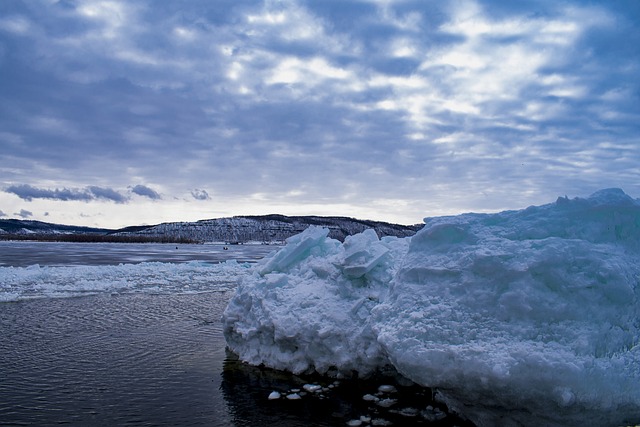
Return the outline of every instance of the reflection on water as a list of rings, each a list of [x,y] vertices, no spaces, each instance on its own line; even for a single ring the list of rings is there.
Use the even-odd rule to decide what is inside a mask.
[[[398,377],[394,372],[380,373],[367,379],[350,379],[336,380],[318,375],[298,376],[268,368],[251,366],[241,362],[234,354],[227,352],[223,370],[221,388],[234,424],[238,426],[269,426],[286,427],[309,426],[334,426],[359,425],[432,426],[472,426],[454,415],[445,413],[446,407],[433,402],[431,390],[414,385],[401,385],[394,379]],[[322,386],[318,392],[305,392],[306,384]],[[273,391],[281,392],[282,398],[270,401],[269,394]],[[285,395],[292,392],[303,396],[298,400],[288,400]],[[394,390],[387,392],[380,391],[380,386],[392,385]]]

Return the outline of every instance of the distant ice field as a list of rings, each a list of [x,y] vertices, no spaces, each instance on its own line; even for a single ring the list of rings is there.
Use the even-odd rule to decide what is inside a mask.
[[[254,245],[250,246],[231,245],[226,249],[221,245],[126,244],[108,243],[65,243],[0,241],[0,302],[15,301],[38,298],[61,298],[103,293],[112,294],[147,293],[151,294],[194,293],[234,289],[240,277],[248,273],[251,263],[276,249],[271,246]]]

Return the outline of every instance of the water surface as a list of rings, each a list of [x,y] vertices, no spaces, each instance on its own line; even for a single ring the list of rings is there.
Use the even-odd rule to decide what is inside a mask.
[[[0,302],[0,333],[0,425],[191,426],[342,426],[361,417],[389,422],[395,425],[465,425],[452,416],[430,423],[420,414],[433,403],[429,390],[418,387],[400,387],[392,397],[399,402],[390,408],[381,408],[362,399],[365,394],[376,393],[378,385],[392,381],[388,378],[342,380],[338,385],[330,378],[315,376],[301,377],[265,368],[246,365],[227,352],[220,318],[241,277],[251,272],[251,263],[277,248],[265,246],[231,246],[226,250],[222,247],[202,245],[171,246],[151,244],[0,242]],[[271,391],[278,391],[285,395],[312,382],[325,388],[324,392],[305,396],[299,400],[268,400]],[[242,262],[222,262],[235,258]]]

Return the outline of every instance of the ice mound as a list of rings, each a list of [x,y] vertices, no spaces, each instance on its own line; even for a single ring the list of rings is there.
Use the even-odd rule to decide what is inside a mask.
[[[242,280],[224,315],[225,332],[228,344],[243,360],[253,364],[261,364],[298,373],[313,370],[324,373],[329,370],[371,372],[386,362],[371,323],[371,309],[387,298],[388,284],[392,278],[395,266],[400,260],[396,257],[406,252],[409,241],[396,238],[384,238],[380,241],[373,229],[347,238],[343,244],[327,237],[329,230],[311,226],[304,232],[287,240],[287,245],[272,257],[264,260],[256,268],[253,275]]]
[[[245,361],[299,373],[313,370],[323,373],[369,373],[390,363],[403,375],[421,385],[434,388],[451,409],[480,425],[615,426],[640,422],[640,302],[640,203],[617,189],[607,189],[586,198],[560,198],[552,204],[495,214],[473,214],[425,219],[426,226],[412,238],[379,238],[370,230],[340,242],[327,238],[327,229],[311,228],[289,240],[285,248],[256,267],[242,282],[223,316],[228,346]]]

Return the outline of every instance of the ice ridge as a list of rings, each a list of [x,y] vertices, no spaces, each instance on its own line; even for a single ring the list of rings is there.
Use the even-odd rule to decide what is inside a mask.
[[[437,391],[437,396],[456,412],[479,425],[616,426],[640,422],[640,262],[640,202],[618,189],[605,189],[585,198],[559,198],[555,203],[493,214],[471,214],[425,219],[425,227],[411,238],[378,238],[372,229],[345,239],[344,244],[327,237],[327,229],[312,227],[289,239],[284,249],[264,260],[242,279],[222,318],[228,346],[244,361],[299,373],[305,372],[366,374],[391,364],[406,378]]]

